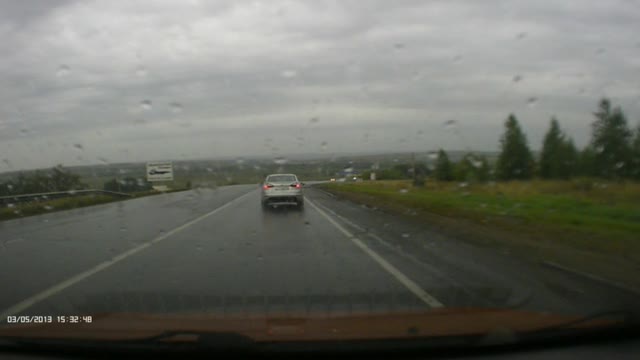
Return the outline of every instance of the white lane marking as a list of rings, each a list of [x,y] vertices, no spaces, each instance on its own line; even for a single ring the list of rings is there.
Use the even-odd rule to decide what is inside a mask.
[[[90,269],[69,278],[6,309],[0,315],[0,322],[8,316],[13,315],[21,312],[36,304],[97,273],[104,270],[125,259],[189,227],[219,212],[255,192],[251,191],[239,197],[238,197],[215,209],[167,232],[155,238],[148,242],[143,243],[108,260]]]
[[[358,247],[380,265],[385,270],[395,278],[399,282],[426,304],[433,308],[437,308],[444,307],[444,305],[434,297],[429,294],[418,285],[399,270],[379,255],[332,218],[324,211],[317,206],[312,202],[305,198],[305,201],[310,205]]]
[[[380,237],[359,225],[340,215],[323,205],[319,203],[315,204],[338,219],[357,230],[358,232],[367,234],[368,236],[377,241],[382,245],[387,248],[423,267],[425,267],[436,275],[448,282],[457,286],[462,289],[464,287],[457,281],[436,268],[417,259],[416,257],[397,248]]]

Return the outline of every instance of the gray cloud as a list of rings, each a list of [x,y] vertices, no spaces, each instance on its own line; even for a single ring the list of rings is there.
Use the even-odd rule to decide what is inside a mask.
[[[591,114],[599,98],[606,95],[625,109],[633,125],[637,121],[640,99],[636,80],[640,72],[640,45],[635,35],[639,30],[640,8],[636,1],[535,1],[408,1],[379,1],[318,1],[238,2],[226,1],[0,2],[0,35],[4,40],[0,58],[0,148],[3,160],[0,171],[62,164],[95,164],[100,158],[115,161],[220,156],[289,156],[304,152],[429,150],[440,147],[448,149],[496,150],[505,117],[512,111],[520,118],[533,148],[538,148],[552,114],[581,146],[588,141]],[[456,119],[456,132],[442,123]]]

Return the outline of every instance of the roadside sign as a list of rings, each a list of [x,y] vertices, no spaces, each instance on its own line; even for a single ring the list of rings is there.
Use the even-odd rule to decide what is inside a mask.
[[[156,181],[173,181],[173,169],[172,162],[150,162],[146,164],[147,181],[151,182]]]

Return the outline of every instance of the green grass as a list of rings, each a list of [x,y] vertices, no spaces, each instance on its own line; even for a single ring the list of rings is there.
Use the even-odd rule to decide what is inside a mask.
[[[567,230],[609,236],[614,238],[637,239],[640,232],[640,184],[611,184],[601,185],[585,190],[581,188],[579,182],[550,182],[538,181],[484,184],[432,183],[423,188],[415,188],[407,181],[368,182],[341,184],[328,184],[329,189],[339,192],[350,192],[376,196],[378,199],[450,217],[461,217],[480,222],[505,219],[504,224],[520,223],[527,225],[546,226],[550,229]]]
[[[570,181],[528,181],[481,184],[472,184],[448,182],[429,182],[422,188],[413,187],[409,181],[367,181],[360,183],[332,183],[324,185],[325,189],[344,197],[375,207],[405,214],[435,223],[441,228],[450,228],[457,234],[463,233],[462,227],[469,228],[464,238],[534,255],[544,259],[562,262],[584,270],[610,274],[626,267],[627,279],[640,270],[640,183],[618,183],[587,179],[578,179]]]

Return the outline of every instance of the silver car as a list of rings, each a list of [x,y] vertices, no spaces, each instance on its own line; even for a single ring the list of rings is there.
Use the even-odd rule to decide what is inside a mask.
[[[262,185],[262,192],[261,201],[264,208],[271,206],[288,206],[292,205],[296,206],[300,209],[302,209],[304,205],[303,188],[304,183],[300,182],[296,175],[292,174],[272,174],[267,176]]]

